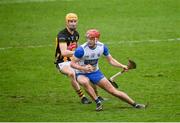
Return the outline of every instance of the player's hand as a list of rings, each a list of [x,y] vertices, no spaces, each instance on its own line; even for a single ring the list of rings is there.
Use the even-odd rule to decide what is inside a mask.
[[[73,51],[75,50],[77,46],[75,46],[77,45],[73,43],[71,44],[67,47],[68,50]]]
[[[84,66],[84,71],[87,73],[94,71],[94,67],[92,65],[88,64],[89,65]]]
[[[127,65],[122,65],[123,71],[126,72],[129,70]]]

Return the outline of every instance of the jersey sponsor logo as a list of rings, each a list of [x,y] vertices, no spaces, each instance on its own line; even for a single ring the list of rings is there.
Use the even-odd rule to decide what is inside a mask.
[[[86,60],[85,59],[84,64],[88,65],[88,64],[92,65],[96,65],[98,63],[98,59],[95,59],[91,60]]]

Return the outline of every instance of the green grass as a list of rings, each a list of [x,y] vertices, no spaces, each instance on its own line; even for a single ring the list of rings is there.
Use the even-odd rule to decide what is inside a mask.
[[[106,122],[111,121],[150,121],[154,122],[169,121],[180,121],[180,86],[179,82],[180,68],[180,40],[177,38],[180,38],[180,0],[114,0],[109,1],[105,0],[75,0],[73,1],[59,0],[52,2],[40,2],[6,3],[11,0],[0,0],[0,121],[76,121],[80,122],[91,121],[102,121]],[[149,102],[149,107],[145,110],[137,110],[132,108],[127,104],[108,94],[102,90],[98,89],[101,95],[109,100],[104,102],[104,111],[100,112],[95,112],[95,103],[88,105],[82,105],[79,101],[78,97],[72,88],[68,78],[58,73],[53,63],[54,59],[55,42],[54,40],[58,31],[65,27],[64,16],[69,12],[76,12],[79,17],[78,31],[80,32],[80,43],[84,42],[84,35],[87,29],[92,28],[98,28],[101,32],[101,38],[102,42],[106,42],[112,55],[124,64],[127,62],[127,57],[131,58],[137,62],[137,69],[123,75],[117,78],[118,83],[121,89],[128,93],[132,98],[141,103]],[[111,66],[102,58],[99,65],[104,74],[109,77],[120,70]],[[134,43],[127,42],[116,44],[116,42],[127,41],[137,41],[142,41],[144,42]],[[156,40],[162,40],[159,42],[148,42],[148,40]],[[44,47],[36,47],[32,48],[27,46],[38,46],[41,45]],[[167,41],[170,39],[175,39],[172,41]],[[10,47],[9,49],[1,49]]]

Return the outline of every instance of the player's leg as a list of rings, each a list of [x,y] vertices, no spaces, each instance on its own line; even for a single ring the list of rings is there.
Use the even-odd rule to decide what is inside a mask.
[[[94,90],[92,86],[91,85],[89,78],[84,75],[78,75],[77,77],[77,81],[82,85],[91,98],[95,101],[97,105],[96,110],[98,111],[102,110],[102,108],[101,99],[100,101]]]
[[[92,86],[91,85],[89,80],[86,76],[82,75],[78,75],[77,77],[77,81],[84,87],[87,92],[91,97],[94,101],[97,97],[97,96]]]
[[[76,82],[75,76],[75,72],[71,69],[69,65],[67,65],[63,66],[63,68],[61,70],[61,72],[65,74],[71,79],[71,83],[73,87],[75,90],[79,90],[80,88],[79,84]]]
[[[117,97],[131,105],[136,108],[145,108],[145,105],[141,104],[136,104],[134,100],[129,97],[125,92],[117,90],[117,89],[113,87],[111,83],[104,77],[104,78],[99,81],[98,86],[99,86],[111,94]]]
[[[84,104],[88,104],[92,103],[84,94],[80,87],[79,83],[76,81],[76,78],[74,70],[71,68],[69,63],[68,62],[66,63],[62,64],[64,65],[60,64],[59,67],[59,71],[64,74],[68,76],[71,80],[71,84],[75,90],[77,94],[78,94],[80,98],[82,103]]]
[[[91,85],[93,88],[96,94],[101,101],[105,101],[104,100],[99,94],[97,89],[97,85],[95,85],[91,83]]]

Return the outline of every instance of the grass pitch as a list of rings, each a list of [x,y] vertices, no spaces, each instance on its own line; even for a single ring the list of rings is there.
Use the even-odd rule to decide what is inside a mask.
[[[179,82],[180,68],[180,14],[180,1],[176,0],[113,0],[109,1],[105,0],[40,0],[0,0],[0,121],[75,121],[79,122],[92,121],[105,121],[103,122],[116,121],[153,121],[151,122],[160,121],[180,121],[180,86]],[[80,32],[80,44],[85,41],[84,35],[87,29],[92,28],[98,28],[101,32],[101,41],[106,43],[109,48],[112,55],[124,64],[127,62],[127,56],[137,62],[137,69],[123,75],[117,78],[120,89],[125,91],[134,99],[138,102],[143,103],[149,102],[149,107],[145,110],[137,110],[132,108],[128,105],[114,97],[99,89],[99,93],[108,100],[104,102],[104,111],[100,112],[95,112],[95,103],[88,105],[82,105],[79,101],[78,97],[70,85],[68,78],[58,73],[53,63],[54,59],[55,43],[55,38],[57,34],[65,25],[64,16],[70,12],[78,13],[79,19],[78,31]],[[99,66],[103,72],[108,78],[120,70],[111,66],[102,58]]]

